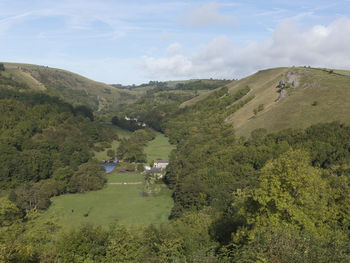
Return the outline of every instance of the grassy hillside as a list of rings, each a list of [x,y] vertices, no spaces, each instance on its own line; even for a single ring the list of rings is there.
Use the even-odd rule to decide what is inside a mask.
[[[23,84],[28,88],[34,90],[40,90],[52,95],[60,97],[73,104],[82,104],[87,105],[96,111],[107,111],[120,105],[130,103],[136,99],[136,92],[122,90],[103,83],[94,81],[74,73],[64,70],[35,65],[15,63],[4,63],[5,71],[0,74],[4,77],[9,78],[19,83]]]
[[[237,111],[227,117],[226,122],[233,124],[235,131],[238,136],[248,136],[252,130],[259,128],[264,128],[271,132],[277,131],[287,128],[305,128],[313,124],[338,120],[346,123],[350,123],[350,71],[309,68],[279,68],[264,70],[258,72],[248,77],[227,85],[229,93],[232,94],[245,87],[251,88],[249,94],[255,97]],[[205,100],[213,91],[204,94],[182,104],[182,107],[194,105],[200,101]],[[279,100],[281,94],[278,85],[281,80],[286,84],[283,93],[283,98]],[[255,114],[259,106],[261,105],[260,111]],[[242,101],[247,95],[241,99]]]

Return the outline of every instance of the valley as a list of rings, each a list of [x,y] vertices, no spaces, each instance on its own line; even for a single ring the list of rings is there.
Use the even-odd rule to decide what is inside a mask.
[[[350,219],[349,209],[350,181],[350,93],[349,71],[299,67],[266,69],[239,80],[200,80],[159,82],[130,86],[99,84],[68,72],[31,65],[5,63],[5,68],[0,74],[0,227],[0,261],[11,262],[250,262],[259,255],[275,260],[275,242],[283,244],[282,258],[290,258],[289,251],[294,255],[304,255],[304,247],[319,262],[338,262],[338,255],[349,258],[344,249],[350,241],[348,230],[343,228]],[[113,170],[107,174],[101,164],[112,160],[116,162]],[[112,90],[105,99],[100,100],[105,90]],[[301,247],[285,244],[303,244]]]

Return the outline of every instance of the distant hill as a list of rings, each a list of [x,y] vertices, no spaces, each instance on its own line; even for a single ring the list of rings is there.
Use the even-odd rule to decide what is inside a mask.
[[[335,70],[304,67],[292,67],[290,68],[277,68],[260,71],[250,76],[227,85],[229,94],[233,94],[243,88],[248,86],[250,89],[249,96],[255,97],[234,113],[226,117],[225,121],[234,125],[235,131],[238,136],[248,136],[253,129],[264,128],[271,132],[277,131],[287,128],[304,128],[316,123],[338,120],[346,123],[350,123],[350,71],[342,70]],[[208,96],[215,91],[210,91],[181,104],[181,108],[194,105],[200,101],[205,101]],[[282,92],[278,86],[283,82]],[[242,101],[248,94],[241,99]]]
[[[132,102],[137,98],[134,92],[119,89],[101,82],[97,82],[71,72],[65,70],[35,65],[15,63],[3,63],[6,70],[1,72],[1,76],[12,80],[20,84],[24,88],[34,90],[42,91],[48,94],[57,96],[72,104],[83,104],[88,106],[95,111],[107,111],[117,107],[120,105]]]

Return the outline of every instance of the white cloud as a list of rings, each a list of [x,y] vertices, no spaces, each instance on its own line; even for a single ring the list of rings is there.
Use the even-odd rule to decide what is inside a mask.
[[[346,18],[342,18],[335,21],[328,26],[318,25],[307,28],[298,28],[296,24],[291,20],[284,21],[276,28],[272,37],[267,39],[262,43],[253,42],[247,43],[243,46],[239,47],[235,46],[227,36],[222,36],[214,39],[210,42],[198,48],[196,53],[189,55],[184,55],[169,56],[161,58],[148,57],[144,57],[140,65],[151,77],[186,78],[205,78],[209,77],[224,78],[235,78],[244,76],[261,69],[280,66],[307,65],[318,67],[341,68],[346,68],[350,69],[350,19]]]
[[[159,74],[166,77],[177,76],[190,76],[193,71],[193,67],[192,63],[190,59],[182,55],[175,55],[175,56],[156,59],[152,57],[146,57],[148,56],[143,57],[143,61],[141,63],[141,67],[145,67],[150,74],[158,79],[157,76]]]
[[[168,46],[166,51],[168,55],[172,55],[176,54],[181,50],[182,46],[181,44],[177,43],[173,43]]]
[[[208,3],[199,8],[193,10],[185,19],[186,22],[190,25],[195,27],[204,26],[227,26],[235,24],[236,21],[234,16],[230,15],[223,14],[219,12],[220,4],[216,3]]]

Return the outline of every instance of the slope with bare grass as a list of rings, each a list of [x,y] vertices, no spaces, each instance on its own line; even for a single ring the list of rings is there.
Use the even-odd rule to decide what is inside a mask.
[[[255,97],[234,113],[226,117],[225,121],[234,125],[235,133],[239,136],[249,136],[250,132],[258,128],[264,128],[271,132],[277,131],[288,128],[305,128],[313,124],[321,122],[342,121],[340,122],[350,123],[350,71],[300,67],[294,67],[290,68],[279,68],[264,70],[258,72],[250,76],[227,85],[229,93],[232,94],[243,88],[248,86],[250,89],[249,96]],[[191,106],[207,98],[213,91],[181,104],[184,106]],[[282,94],[279,85],[281,81],[284,83]]]
[[[133,102],[137,96],[136,92],[121,90],[101,82],[97,82],[71,72],[64,70],[42,66],[16,63],[4,63],[5,71],[1,73],[4,77],[9,78],[19,83],[23,84],[28,88],[34,90],[40,90],[52,95],[60,97],[72,104],[82,104],[88,106],[96,111],[106,111],[115,108],[120,105]]]

